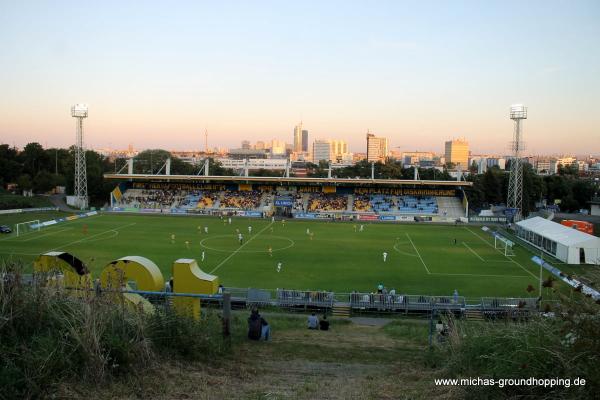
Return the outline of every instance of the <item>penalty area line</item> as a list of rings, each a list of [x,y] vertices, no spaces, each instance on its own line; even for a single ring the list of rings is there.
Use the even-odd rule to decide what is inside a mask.
[[[22,242],[26,242],[44,237],[56,234],[69,230],[74,229],[70,227],[64,229],[48,233],[40,235],[41,236],[34,236],[24,240],[22,240]]]
[[[484,277],[490,277],[509,278],[525,278],[528,276],[524,275],[503,275],[483,274],[479,274],[457,273],[437,273],[433,272],[435,273],[431,273],[431,275],[455,276],[463,276]]]
[[[485,260],[469,246],[468,245],[467,243],[463,241],[462,244],[468,249],[477,257],[483,262],[485,262]]]
[[[244,243],[241,245],[233,252],[220,263],[211,271],[210,270],[209,274],[213,274],[216,271],[223,265],[231,258],[236,254],[244,247],[255,238],[258,236],[273,224],[273,222],[271,222],[271,223],[267,225],[261,230],[250,238]]]
[[[421,256],[418,250],[414,244],[411,238],[407,232],[406,235],[409,240],[411,244],[418,256],[426,270],[427,274],[431,274],[431,273],[428,268]]]
[[[492,248],[497,251],[513,263],[517,265],[525,271],[536,279],[538,279],[538,277],[523,266],[521,264],[502,253],[500,250],[495,247],[488,241],[475,232],[470,229],[466,227],[464,228],[480,239],[487,244]]]
[[[136,224],[137,223],[133,222],[119,227],[117,228],[107,230],[97,234],[64,244],[51,249],[45,251],[44,253],[67,247],[71,245],[79,243],[107,233],[117,231]]]

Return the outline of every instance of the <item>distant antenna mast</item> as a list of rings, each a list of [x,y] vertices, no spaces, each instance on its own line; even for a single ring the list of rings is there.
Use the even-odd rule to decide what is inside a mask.
[[[509,181],[507,202],[508,208],[513,209],[514,213],[513,221],[519,221],[522,217],[522,204],[523,182],[523,172],[521,155],[524,145],[522,138],[522,120],[527,119],[527,108],[520,104],[511,105],[510,112],[510,117],[514,122],[514,129],[513,140],[511,144],[512,156]]]
[[[85,151],[83,145],[83,119],[88,117],[88,106],[85,104],[76,104],[71,109],[72,117],[76,118],[76,134],[75,157],[75,178],[74,187],[75,205],[81,209],[86,209],[88,204],[87,181],[86,166]]]
[[[205,129],[205,153],[208,153],[208,132],[206,128]]]

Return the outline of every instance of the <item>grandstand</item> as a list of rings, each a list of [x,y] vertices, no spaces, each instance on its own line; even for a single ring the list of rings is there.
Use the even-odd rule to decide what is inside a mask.
[[[426,221],[451,223],[466,215],[466,201],[462,186],[469,186],[471,182],[445,181],[378,180],[311,178],[178,176],[106,174],[107,179],[121,180],[111,195],[111,206],[113,211],[208,214],[213,215],[232,214],[242,215],[246,213],[254,217],[275,215],[279,214],[297,218],[334,218],[343,220]]]

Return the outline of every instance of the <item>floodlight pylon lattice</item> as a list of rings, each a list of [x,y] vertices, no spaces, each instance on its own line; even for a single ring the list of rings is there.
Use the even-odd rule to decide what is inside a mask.
[[[522,217],[523,178],[523,171],[522,152],[524,145],[522,138],[522,120],[527,119],[527,108],[521,104],[511,105],[510,112],[510,119],[514,121],[513,141],[511,143],[512,156],[508,189],[507,204],[508,208],[513,210],[514,215],[513,220],[518,222]]]
[[[76,118],[76,134],[75,157],[75,171],[74,194],[76,201],[76,205],[81,209],[87,208],[88,203],[87,180],[86,165],[85,150],[83,144],[83,119],[88,117],[88,106],[84,104],[77,104],[71,108],[72,117]]]

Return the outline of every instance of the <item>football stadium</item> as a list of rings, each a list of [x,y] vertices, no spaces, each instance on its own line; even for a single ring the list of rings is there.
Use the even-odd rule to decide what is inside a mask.
[[[455,292],[468,303],[480,304],[483,298],[518,298],[537,297],[538,293],[527,293],[526,288],[539,285],[539,266],[533,263],[528,248],[500,243],[482,223],[470,223],[466,216],[468,204],[463,188],[469,182],[451,181],[405,181],[358,179],[181,176],[154,175],[150,176],[107,174],[107,178],[116,181],[108,209],[70,216],[46,214],[21,214],[12,217],[20,232],[0,240],[0,251],[4,257],[17,257],[29,261],[49,251],[69,252],[83,261],[92,273],[99,273],[111,260],[130,255],[143,256],[155,262],[166,278],[170,275],[172,263],[179,258],[196,259],[202,271],[218,276],[222,285],[233,290],[251,288],[274,292],[278,289],[334,292],[339,299],[348,294],[376,292],[379,285],[402,296],[454,296]],[[498,226],[504,218],[486,218],[491,226]]]

